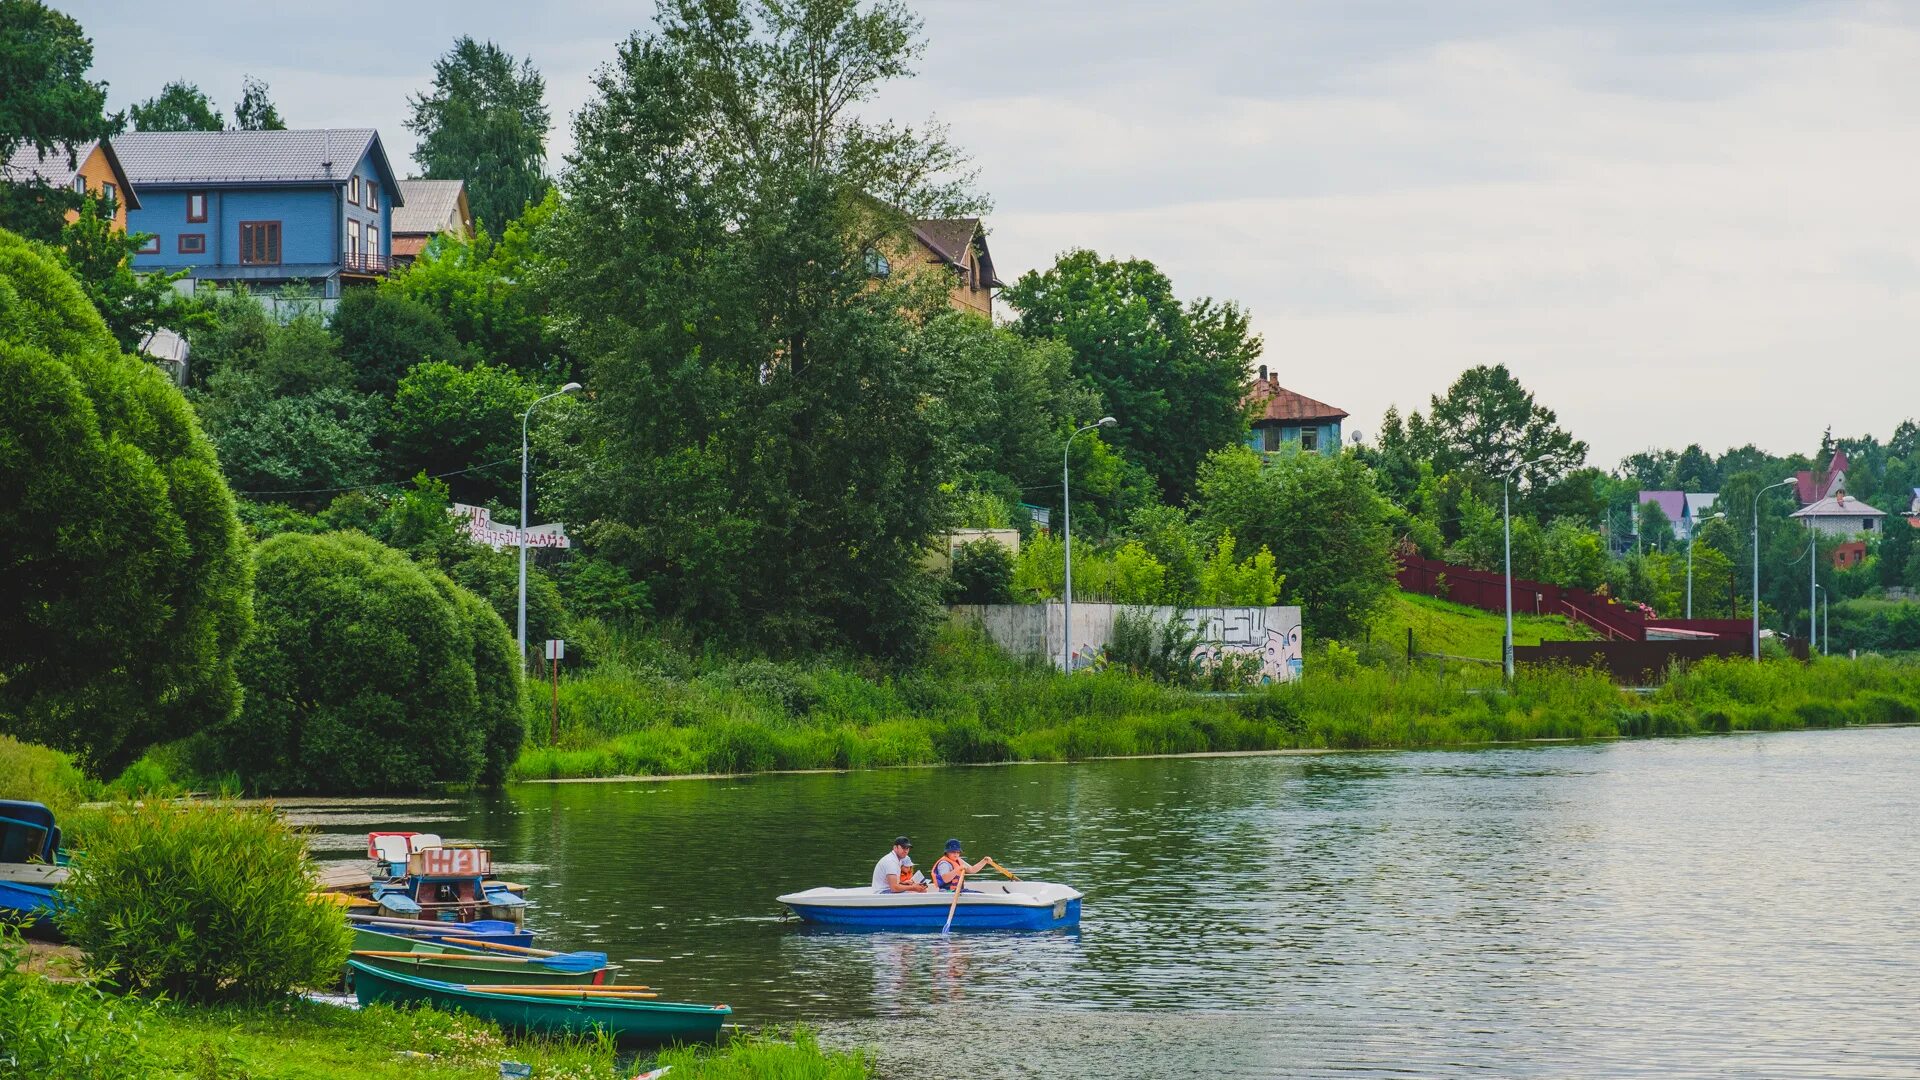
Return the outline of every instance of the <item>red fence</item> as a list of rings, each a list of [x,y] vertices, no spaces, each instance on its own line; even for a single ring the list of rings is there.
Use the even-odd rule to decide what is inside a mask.
[[[1516,613],[1562,616],[1586,625],[1609,641],[1644,642],[1650,627],[1707,633],[1722,641],[1738,640],[1745,647],[1750,641],[1750,624],[1737,620],[1648,619],[1641,611],[1590,591],[1517,578],[1513,580],[1513,606]],[[1403,591],[1432,596],[1493,612],[1505,612],[1505,578],[1500,574],[1402,553],[1398,582]]]

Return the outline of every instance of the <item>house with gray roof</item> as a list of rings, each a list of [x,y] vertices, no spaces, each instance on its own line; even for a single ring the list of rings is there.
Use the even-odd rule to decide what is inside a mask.
[[[1886,513],[1840,491],[1828,496],[1794,513],[1792,517],[1803,521],[1812,529],[1824,534],[1850,537],[1879,531]]]
[[[398,182],[403,201],[393,212],[391,220],[392,257],[396,265],[404,266],[411,263],[434,237],[445,233],[465,240],[473,235],[473,218],[463,180],[437,180],[405,179]]]
[[[153,236],[133,260],[139,271],[187,271],[194,280],[266,290],[294,282],[310,285],[324,297],[337,297],[343,285],[380,279],[391,266],[391,216],[405,198],[375,130],[362,128],[265,131],[139,132],[119,136],[113,142],[130,183],[139,191],[139,208],[129,210],[128,230]]]

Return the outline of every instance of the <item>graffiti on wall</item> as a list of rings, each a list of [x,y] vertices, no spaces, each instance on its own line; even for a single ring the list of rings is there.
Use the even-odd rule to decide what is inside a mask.
[[[1215,641],[1202,643],[1195,648],[1192,659],[1203,671],[1217,667],[1226,657],[1257,657],[1259,661],[1258,681],[1263,684],[1288,681],[1299,676],[1303,668],[1303,642],[1300,628],[1296,626],[1288,630],[1268,627],[1259,642],[1236,643]]]

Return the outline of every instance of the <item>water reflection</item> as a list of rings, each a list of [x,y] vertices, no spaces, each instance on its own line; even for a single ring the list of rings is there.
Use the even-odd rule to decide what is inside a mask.
[[[731,1003],[744,1024],[808,1020],[837,1042],[877,1045],[892,1072],[918,1070],[933,1042],[961,1038],[994,1051],[968,1063],[973,1076],[1283,1075],[1354,1071],[1523,1075],[1723,1072],[1771,1075],[1920,1074],[1920,1039],[1908,1017],[1920,986],[1920,862],[1913,843],[1920,807],[1920,728],[1471,752],[1133,762],[760,778],[747,781],[527,786],[494,801],[392,809],[449,837],[487,841],[536,906],[532,920],[557,946],[602,948],[677,995]],[[852,933],[803,928],[771,899],[790,889],[865,881],[888,840],[903,830],[929,848],[953,834],[1025,875],[1068,882],[1088,893],[1080,932],[1036,935]],[[380,809],[361,806],[316,817],[343,855]]]

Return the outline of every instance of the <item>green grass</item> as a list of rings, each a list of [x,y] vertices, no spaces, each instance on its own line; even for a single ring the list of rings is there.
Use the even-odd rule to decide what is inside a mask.
[[[1372,640],[1376,647],[1383,645],[1404,654],[1407,631],[1413,629],[1416,651],[1499,661],[1504,630],[1504,616],[1432,597],[1406,593],[1395,593],[1388,607],[1372,626]],[[1556,616],[1516,615],[1514,633],[1516,645],[1533,645],[1544,641],[1589,640],[1597,636],[1585,627]]]

